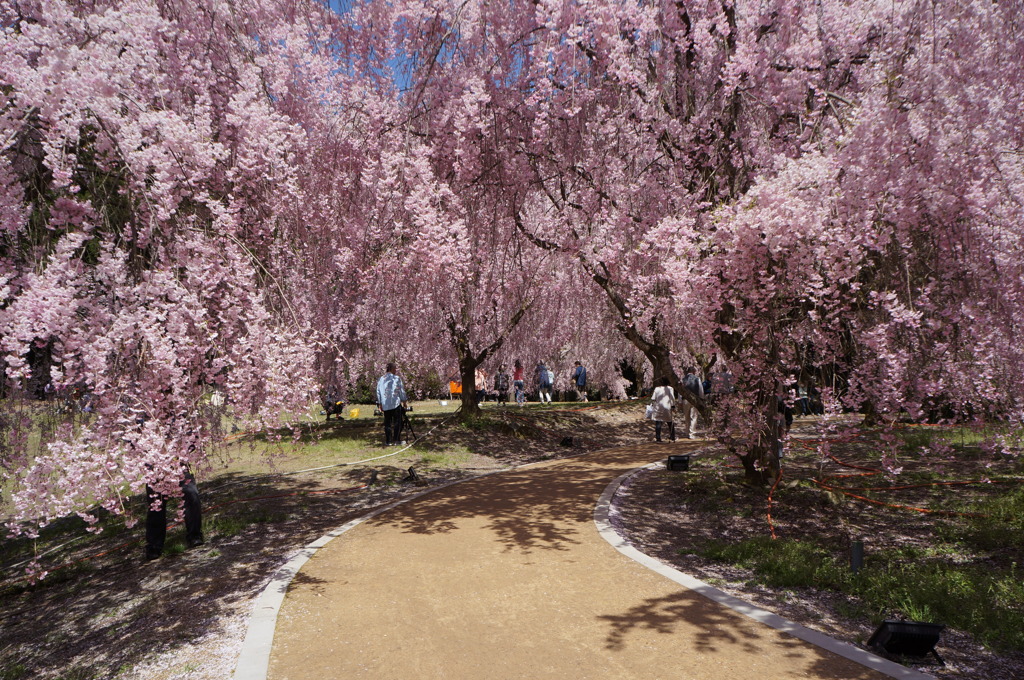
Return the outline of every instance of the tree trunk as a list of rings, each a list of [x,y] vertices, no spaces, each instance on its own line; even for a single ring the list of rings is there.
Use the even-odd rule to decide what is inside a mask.
[[[653,378],[656,383],[661,377],[667,377],[675,390],[679,393],[680,382],[671,363],[670,353],[667,347],[647,342],[642,342],[643,346],[631,339],[628,333],[624,335],[632,341],[634,345],[638,348],[651,363],[653,368]]]
[[[667,377],[677,396],[687,401],[697,409],[702,419],[707,423],[711,423],[711,414],[707,401],[683,389],[680,378],[676,373],[671,361],[671,350],[658,340],[656,332],[654,339],[649,339],[642,334],[631,321],[632,316],[625,302],[613,288],[608,277],[592,272],[593,279],[605,292],[620,318],[618,328],[625,338],[631,343],[651,362],[655,381],[663,377]]]
[[[744,470],[744,483],[751,486],[763,486],[767,481],[765,470],[759,468],[756,464],[759,458],[760,453],[754,448],[749,448],[742,454],[734,449],[732,451],[740,461]]]
[[[459,368],[462,388],[460,412],[463,422],[480,415],[481,411],[476,399],[475,374],[477,368],[481,362],[478,357],[470,355],[460,357]]]
[[[762,486],[775,480],[781,475],[780,450],[785,430],[785,414],[780,409],[779,394],[780,384],[770,389],[763,386],[758,390],[754,408],[756,412],[761,414],[761,423],[756,439],[751,444],[748,440],[723,437],[719,440],[726,445],[730,453],[736,456],[744,468],[744,483],[753,486]]]
[[[461,421],[466,422],[480,415],[481,410],[476,400],[476,393],[475,379],[476,369],[501,348],[508,335],[521,321],[533,302],[528,300],[523,302],[508,321],[504,330],[493,342],[474,355],[470,347],[469,333],[455,321],[454,317],[450,318],[448,324],[452,342],[459,362],[459,371],[462,384],[461,405],[459,411]]]
[[[738,456],[743,464],[746,483],[760,486],[778,478],[781,473],[780,448],[784,431],[784,415],[780,410],[777,387],[772,390],[761,389],[755,406],[762,414],[764,424],[756,442],[752,444],[744,454]]]

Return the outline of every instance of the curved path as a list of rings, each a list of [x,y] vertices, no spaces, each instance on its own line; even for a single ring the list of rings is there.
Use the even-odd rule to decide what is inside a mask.
[[[428,679],[643,678],[758,680],[793,678],[879,679],[927,677],[816,634],[804,635],[859,660],[862,664],[796,637],[807,631],[775,617],[774,628],[735,611],[737,600],[718,602],[698,593],[718,593],[697,581],[674,580],[670,570],[655,571],[616,550],[595,526],[594,510],[609,485],[630,470],[694,447],[693,443],[621,448],[525,467],[444,487],[400,504],[313,546],[318,548],[291,579],[267,589],[283,603],[268,624],[275,630],[267,676],[273,680],[356,678]],[[235,678],[255,676],[244,671],[245,650]]]

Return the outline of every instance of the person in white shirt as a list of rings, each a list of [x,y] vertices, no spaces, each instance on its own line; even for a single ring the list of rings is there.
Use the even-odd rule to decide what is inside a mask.
[[[403,416],[407,406],[407,398],[402,379],[397,374],[396,364],[392,362],[387,364],[385,374],[378,379],[377,386],[377,406],[384,416],[385,446],[400,445],[401,441]]]
[[[674,390],[671,386],[667,377],[658,378],[651,396],[652,413],[651,418],[655,423],[656,441],[660,442],[663,423],[667,423],[669,439],[675,442],[675,431],[673,419],[673,410],[676,403],[676,396]]]

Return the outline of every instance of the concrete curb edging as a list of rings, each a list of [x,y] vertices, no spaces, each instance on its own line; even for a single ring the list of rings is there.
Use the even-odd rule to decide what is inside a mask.
[[[305,563],[332,540],[362,523],[403,504],[447,487],[505,472],[522,470],[545,464],[550,461],[538,461],[508,468],[500,469],[453,481],[433,487],[377,508],[329,532],[315,541],[298,550],[287,562],[276,570],[255,600],[232,680],[266,680],[276,625],[277,617],[291,581]]]
[[[934,676],[929,675],[887,660],[846,642],[840,641],[752,605],[707,584],[641,552],[629,544],[611,524],[612,500],[622,484],[632,476],[646,470],[656,469],[664,466],[664,461],[658,461],[623,474],[607,486],[600,498],[594,512],[594,521],[598,531],[604,539],[622,554],[657,573],[703,596],[751,619],[891,677],[901,680],[935,680]]]
[[[232,680],[266,680],[278,614],[292,579],[306,562],[331,541],[362,523],[403,504],[439,490],[461,483],[508,471],[501,469],[475,476],[456,480],[428,489],[377,508],[331,531],[300,549],[283,565],[275,571],[255,601]]]

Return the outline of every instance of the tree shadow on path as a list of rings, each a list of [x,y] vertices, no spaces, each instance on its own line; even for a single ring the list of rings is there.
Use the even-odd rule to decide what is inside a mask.
[[[783,658],[792,659],[792,670],[800,669],[799,677],[842,678],[849,680],[878,680],[887,677],[865,667],[785,634],[778,635],[764,626],[727,609],[694,591],[684,590],[667,596],[647,599],[623,613],[598,616],[610,626],[605,646],[609,651],[621,651],[627,646],[630,636],[641,631],[650,631],[675,637],[674,641],[678,646],[689,645],[699,655],[725,654],[751,656],[753,666],[765,657],[768,648],[781,651]]]
[[[484,519],[506,551],[567,550],[578,543],[579,532],[592,530],[594,506],[600,495],[610,482],[620,475],[665,454],[666,448],[644,445],[609,451],[600,451],[525,469],[506,472],[460,483],[404,505],[374,520],[380,526],[396,526],[403,531],[416,534],[448,533],[457,530],[462,519]]]

